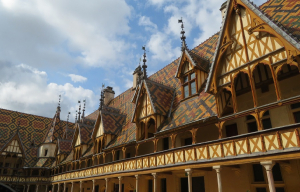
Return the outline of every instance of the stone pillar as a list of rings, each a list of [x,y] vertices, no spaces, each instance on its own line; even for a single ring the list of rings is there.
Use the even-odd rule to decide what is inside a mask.
[[[135,175],[136,181],[136,192],[139,192],[139,175]]]
[[[71,192],[73,192],[74,184],[74,182],[71,182]]]
[[[82,192],[82,181],[80,181],[80,190],[78,191]]]
[[[264,161],[259,163],[263,166],[264,166],[265,170],[266,169],[268,181],[269,189],[270,192],[276,192],[276,189],[275,189],[273,176],[272,169],[275,164],[273,161]]]
[[[45,192],[48,192],[48,185],[46,185]]]
[[[57,192],[60,192],[60,183],[58,183],[58,188]]]
[[[92,180],[93,185],[92,188],[92,192],[95,192],[95,179]]]
[[[38,192],[39,186],[37,183],[36,188],[36,192]]]
[[[122,192],[122,179],[124,179],[120,176],[119,178],[118,176],[119,182],[119,192]]]
[[[188,192],[192,192],[192,169],[185,169],[186,174],[187,172],[188,178]]]
[[[26,185],[23,185],[23,192],[25,192],[26,188]]]
[[[56,185],[52,184],[52,192],[54,192],[55,188],[55,186]]]
[[[27,185],[27,192],[29,192],[30,186],[31,185]]]
[[[64,182],[64,185],[63,192],[66,192],[66,182]]]
[[[152,173],[153,177],[153,192],[158,192],[157,189],[157,173]]]
[[[109,178],[105,178],[106,183],[105,192],[110,192],[108,191],[109,187]]]
[[[215,169],[217,174],[217,178],[218,188],[218,192],[222,192],[222,188],[221,175],[221,166],[213,166],[213,169]]]

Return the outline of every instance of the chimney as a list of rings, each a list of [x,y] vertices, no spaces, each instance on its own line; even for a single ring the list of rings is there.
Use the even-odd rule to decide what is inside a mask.
[[[137,88],[136,87],[139,83],[141,74],[142,74],[141,68],[140,64],[135,70],[133,73],[133,89]]]
[[[114,92],[112,87],[108,86],[104,89],[104,105],[106,105],[113,99],[114,99],[115,92]]]
[[[227,8],[227,1],[225,1],[221,6],[220,10],[222,15],[222,23],[224,21],[225,15]]]

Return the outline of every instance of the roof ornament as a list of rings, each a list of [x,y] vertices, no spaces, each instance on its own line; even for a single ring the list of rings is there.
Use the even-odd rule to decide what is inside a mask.
[[[146,57],[146,49],[144,45],[142,48],[144,50],[143,59],[143,67],[142,65],[143,71],[143,79],[147,79],[147,76],[146,67],[147,69],[146,60],[147,62]]]
[[[101,91],[100,100],[99,111],[103,109],[104,99],[105,98],[104,94],[104,90],[105,84],[102,83],[102,87]]]
[[[186,40],[185,32],[184,28],[184,24],[181,16],[181,19],[178,20],[178,23],[181,23],[181,30],[182,28],[181,33],[182,37],[181,35],[182,45],[181,50],[184,51],[184,50],[188,50],[188,48],[185,40]]]
[[[77,122],[79,123],[80,121],[81,107],[81,102],[82,101],[78,100],[79,106],[78,114],[78,118]]]
[[[76,114],[75,121],[76,124],[77,120],[77,109],[75,113]]]
[[[66,128],[68,128],[69,118],[69,117],[71,113],[72,112],[68,112],[67,119]]]
[[[57,112],[60,112],[61,110],[60,104],[61,100],[61,95],[59,95],[59,100],[57,108]]]
[[[85,115],[84,112],[85,114],[86,101],[87,100],[83,100],[84,106],[83,107],[82,118],[83,120]]]

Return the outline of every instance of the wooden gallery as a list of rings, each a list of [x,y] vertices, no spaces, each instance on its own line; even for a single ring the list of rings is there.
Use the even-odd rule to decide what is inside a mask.
[[[4,109],[0,109],[0,192],[7,192],[92,192],[300,192],[300,42],[300,0],[270,0],[259,7],[247,0],[229,0],[220,7],[223,19],[221,29],[204,42],[192,49],[187,48],[183,23],[181,34],[181,55],[174,61],[152,75],[147,77],[145,52],[142,66],[138,66],[133,73],[133,87],[115,97],[113,87],[102,88],[100,107],[89,115],[85,114],[85,107],[79,109],[75,123],[60,120],[61,110],[59,104],[53,119]]]

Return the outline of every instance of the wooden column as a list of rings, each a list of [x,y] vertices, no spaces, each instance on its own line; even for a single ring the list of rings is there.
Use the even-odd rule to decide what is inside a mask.
[[[54,192],[55,188],[55,186],[56,185],[52,184],[52,192]]]
[[[58,188],[57,192],[60,192],[60,184],[58,182]]]
[[[37,183],[36,188],[36,192],[38,192],[39,189],[39,185]]]
[[[74,182],[71,182],[71,192],[73,192],[74,186]]]
[[[46,185],[45,192],[48,192],[48,185]]]
[[[82,192],[82,181],[80,181],[80,187],[79,191]]]
[[[23,192],[25,192],[26,188],[26,185],[23,185]]]
[[[66,192],[66,182],[64,182],[64,185],[63,192]]]
[[[153,177],[153,192],[158,192],[157,189],[157,173],[152,173]]]
[[[31,185],[27,185],[27,192],[29,192],[30,186]]]
[[[139,175],[135,175],[136,181],[136,192],[139,192]]]
[[[213,166],[213,169],[215,169],[217,174],[217,178],[218,188],[218,192],[222,192],[222,188],[221,175],[221,166],[220,165],[218,166]]]
[[[95,179],[92,180],[93,185],[92,188],[92,192],[95,192]]]
[[[110,192],[108,191],[109,189],[109,178],[105,178],[106,183],[105,192]]]
[[[185,169],[186,174],[187,172],[188,178],[188,192],[192,192],[192,169]]]
[[[252,93],[253,99],[254,107],[257,107],[257,98],[255,84],[251,71],[250,66],[248,66],[248,75],[250,83]]]
[[[119,181],[119,192],[122,192],[122,181],[123,177],[119,176],[121,177],[118,177]]]
[[[268,181],[269,189],[270,192],[276,192],[276,189],[275,189],[273,176],[272,169],[275,163],[272,161],[264,161],[259,163],[263,166],[264,166],[265,170],[266,169]]]

